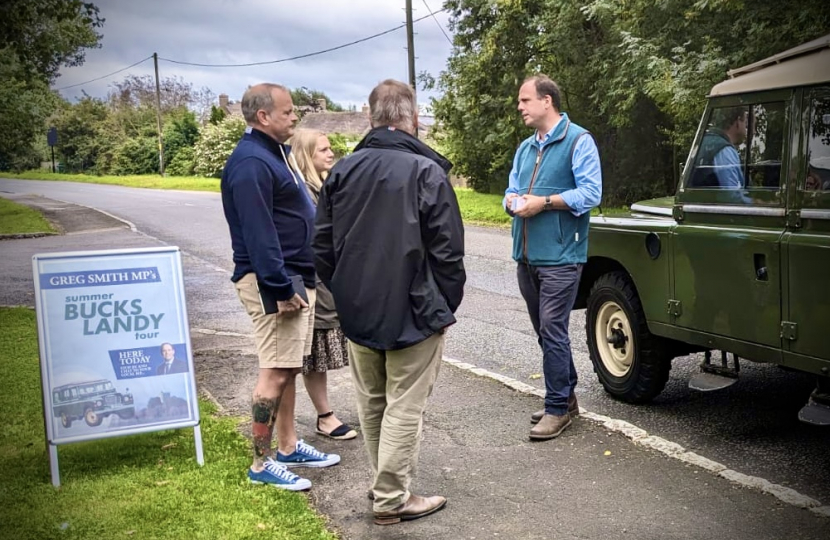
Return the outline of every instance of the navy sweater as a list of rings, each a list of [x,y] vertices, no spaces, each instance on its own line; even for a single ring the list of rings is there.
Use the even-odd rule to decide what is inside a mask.
[[[271,288],[278,300],[289,300],[295,293],[288,275],[301,275],[307,288],[315,288],[314,256],[310,245],[314,228],[315,209],[301,177],[290,172],[284,157],[290,153],[290,147],[281,144],[261,131],[249,128],[226,163],[221,182],[221,191],[224,211],[229,227],[235,267],[231,281],[236,282],[249,272],[255,273],[262,287]]]

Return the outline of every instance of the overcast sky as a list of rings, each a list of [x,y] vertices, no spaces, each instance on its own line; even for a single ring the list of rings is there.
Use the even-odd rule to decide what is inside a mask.
[[[280,83],[291,88],[305,87],[323,91],[342,106],[362,106],[373,86],[387,77],[407,81],[406,30],[402,28],[380,37],[328,53],[299,60],[259,66],[226,68],[186,66],[164,61],[160,58],[203,64],[237,64],[278,60],[339,46],[402,25],[405,21],[404,0],[145,0],[92,0],[106,20],[102,29],[101,48],[87,51],[85,63],[79,67],[63,69],[53,87],[60,89],[103,76],[135,63],[158,52],[160,78],[178,76],[198,89],[208,87],[216,94],[227,93],[232,101],[238,101],[248,86],[263,81]],[[426,71],[436,77],[444,68],[452,47],[434,19],[429,17],[415,24],[416,73]],[[153,75],[153,63],[151,59],[131,69],[101,80],[61,90],[63,97],[73,100],[85,93],[104,98],[111,83],[123,80],[126,75]],[[415,19],[429,14],[423,0],[412,0]],[[436,13],[437,20],[450,38],[447,13]],[[433,12],[442,9],[442,0],[425,0]],[[419,103],[426,104],[431,94],[419,91]]]

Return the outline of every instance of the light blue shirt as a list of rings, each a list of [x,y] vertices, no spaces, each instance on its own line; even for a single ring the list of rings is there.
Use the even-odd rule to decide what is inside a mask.
[[[584,136],[579,138],[574,148],[572,159],[572,168],[576,185],[574,189],[563,192],[559,194],[570,209],[573,216],[580,216],[600,204],[602,192],[602,182],[601,167],[598,149],[592,136]],[[510,193],[518,193],[518,155],[515,155],[506,195]],[[546,133],[541,138],[537,130],[536,139],[542,148],[546,145],[561,120]]]
[[[742,165],[738,153],[735,148],[731,146],[727,146],[717,153],[713,160],[713,163],[720,187],[726,189],[740,189],[744,187],[742,169]]]

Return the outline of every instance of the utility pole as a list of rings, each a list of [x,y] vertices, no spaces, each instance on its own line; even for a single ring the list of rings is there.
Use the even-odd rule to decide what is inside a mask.
[[[153,55],[155,74],[156,97],[157,115],[158,142],[159,156],[159,172],[161,176],[164,176],[164,162],[163,141],[160,102],[160,87],[158,71],[158,55],[154,51]]]
[[[417,93],[415,71],[415,63],[414,40],[413,23],[412,0],[406,0],[406,21],[407,41],[408,65],[409,83],[416,95],[416,108],[417,106]],[[416,123],[415,130],[415,137],[418,138],[418,127]]]

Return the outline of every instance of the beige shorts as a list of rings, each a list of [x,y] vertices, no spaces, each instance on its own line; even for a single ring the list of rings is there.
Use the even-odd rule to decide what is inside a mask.
[[[255,339],[259,361],[259,367],[264,369],[281,368],[286,369],[301,368],[303,364],[303,357],[311,354],[316,294],[315,289],[306,289],[310,306],[295,314],[277,317],[277,314],[263,314],[257,287],[255,273],[249,273],[242,277],[235,285],[238,296],[253,323]]]

